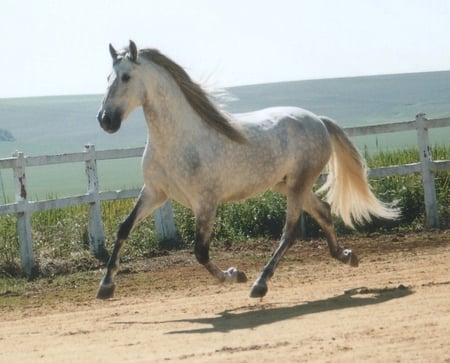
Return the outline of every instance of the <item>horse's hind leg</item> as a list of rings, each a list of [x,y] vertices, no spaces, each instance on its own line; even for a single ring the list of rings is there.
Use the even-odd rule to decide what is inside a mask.
[[[331,256],[336,259],[353,267],[357,267],[359,265],[358,258],[350,248],[342,248],[337,241],[337,240],[333,225],[330,207],[328,203],[322,201],[313,193],[311,193],[308,198],[307,202],[305,205],[305,209],[319,224],[325,234]]]
[[[302,212],[301,199],[298,194],[291,196],[290,198],[288,194],[286,220],[280,243],[269,262],[267,263],[259,277],[256,280],[253,285],[250,293],[250,297],[257,298],[261,298],[265,296],[268,290],[267,282],[273,275],[282,257],[295,242],[300,234],[300,219]]]
[[[204,208],[200,211],[195,211],[196,221],[196,238],[194,251],[197,261],[201,264],[215,277],[221,282],[247,282],[246,274],[231,266],[228,270],[223,271],[215,264],[210,260],[209,253],[209,247],[213,229],[214,222],[216,214],[216,207],[207,210]]]
[[[131,212],[121,224],[118,231],[116,241],[111,255],[107,264],[107,270],[105,275],[101,282],[97,295],[97,298],[102,299],[107,299],[113,297],[115,288],[114,276],[115,276],[119,268],[120,253],[124,243],[132,229],[141,221],[146,217],[156,208],[164,202],[166,198],[163,194],[157,193],[154,191],[151,192],[146,188],[144,186],[135,205]]]

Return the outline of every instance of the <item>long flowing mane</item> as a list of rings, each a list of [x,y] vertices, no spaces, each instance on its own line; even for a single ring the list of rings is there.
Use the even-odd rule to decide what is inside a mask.
[[[178,85],[185,96],[188,102],[194,110],[201,118],[204,122],[219,132],[223,134],[232,140],[241,143],[245,143],[247,138],[235,127],[231,123],[224,113],[215,105],[212,103],[207,94],[200,85],[192,81],[190,77],[184,69],[169,58],[155,49],[140,49],[139,55],[165,69],[173,78]]]

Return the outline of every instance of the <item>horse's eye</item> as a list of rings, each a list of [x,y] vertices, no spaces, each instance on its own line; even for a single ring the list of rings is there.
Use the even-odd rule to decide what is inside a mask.
[[[125,73],[121,76],[121,78],[122,82],[126,83],[127,82],[131,79],[130,78],[129,74]]]

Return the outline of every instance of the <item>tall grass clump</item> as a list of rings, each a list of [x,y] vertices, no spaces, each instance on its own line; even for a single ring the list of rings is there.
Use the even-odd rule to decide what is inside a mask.
[[[385,177],[387,178],[372,179],[370,183],[376,195],[385,200],[397,200],[401,211],[401,218],[393,226],[405,229],[423,228],[425,216],[424,193],[422,182],[422,176],[419,174],[410,174],[412,175]],[[393,165],[398,165],[419,162],[419,154],[417,148],[407,148],[409,149],[386,152],[379,152],[373,155],[367,156],[367,163],[370,168]],[[436,191],[439,207],[441,228],[450,228],[449,210],[450,208],[450,171],[436,173],[435,178]],[[432,154],[433,160],[450,160],[450,146],[446,145],[437,145],[432,150]]]
[[[46,275],[51,275],[61,273],[68,273],[83,270],[90,269],[97,264],[90,253],[87,227],[88,213],[88,206],[84,205],[80,205],[62,209],[49,210],[33,213],[31,218],[33,246],[38,273]]]
[[[19,252],[19,243],[16,228],[16,215],[2,215],[0,218],[0,275],[7,276],[12,275],[16,275],[20,273]]]
[[[214,232],[214,239],[219,242],[227,242],[232,241],[237,242],[252,238],[262,237],[269,238],[278,238],[283,227],[286,204],[285,198],[278,194],[269,191],[264,193],[258,197],[241,202],[229,203],[220,205],[218,209],[217,214]],[[177,231],[181,240],[184,241],[181,246],[186,247],[193,245],[195,237],[195,220],[193,212],[179,205],[175,204],[175,218],[177,225]]]

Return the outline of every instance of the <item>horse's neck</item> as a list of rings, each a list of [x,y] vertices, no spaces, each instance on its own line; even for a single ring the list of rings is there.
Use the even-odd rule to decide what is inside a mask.
[[[149,137],[154,145],[162,143],[167,147],[173,147],[182,141],[185,142],[197,142],[209,132],[208,128],[203,125],[203,122],[197,113],[192,108],[187,101],[176,83],[168,75],[161,75],[157,82],[152,81],[153,89],[147,91],[147,99],[143,106],[145,116],[149,132]]]

